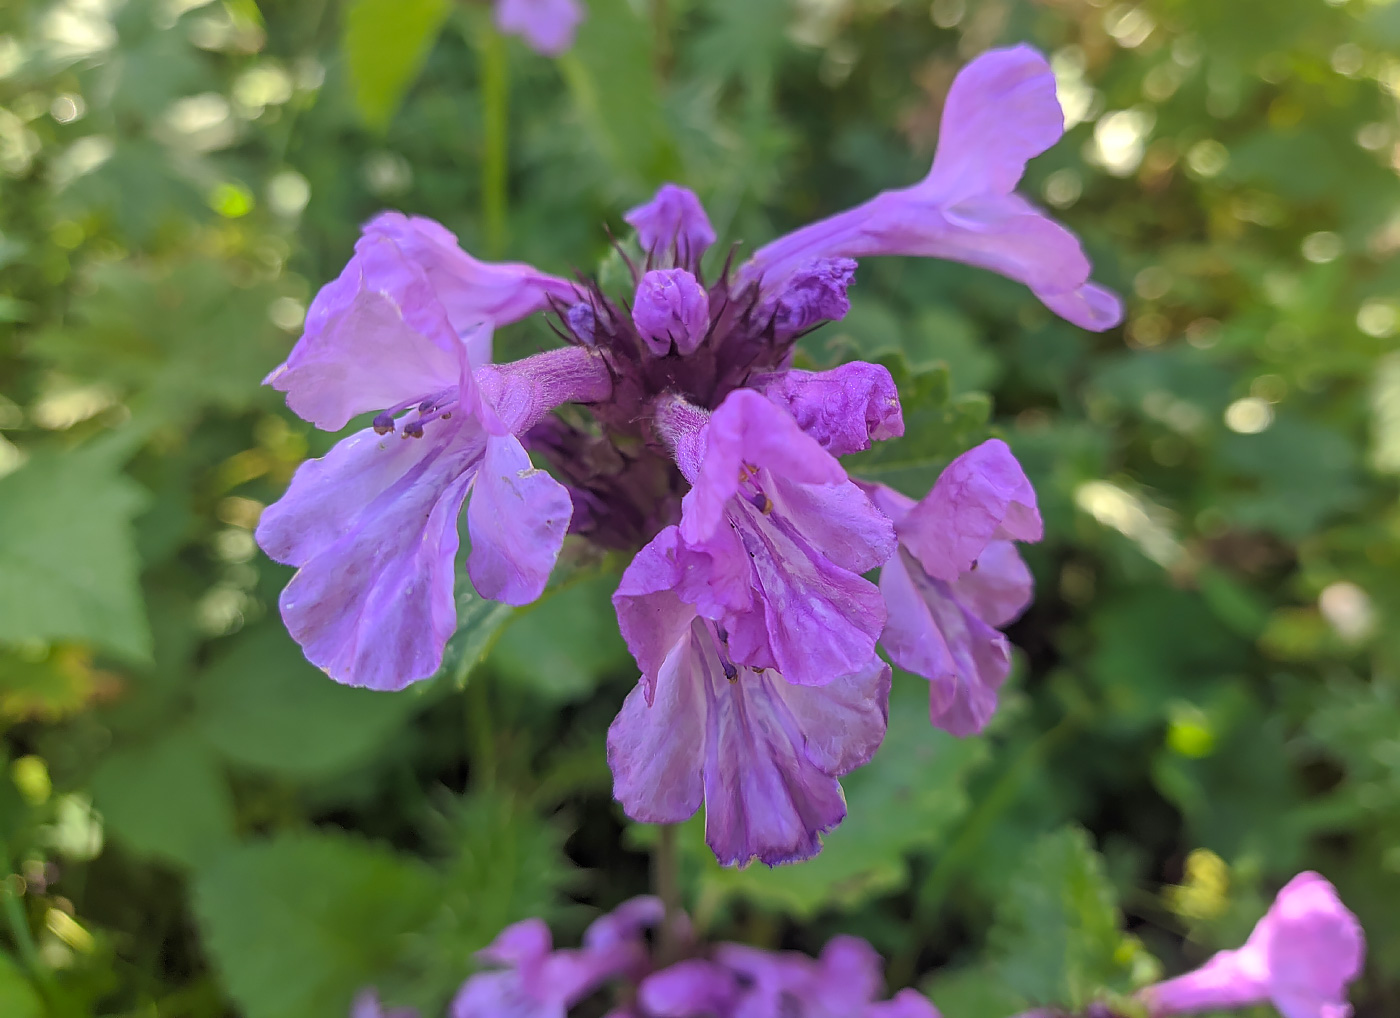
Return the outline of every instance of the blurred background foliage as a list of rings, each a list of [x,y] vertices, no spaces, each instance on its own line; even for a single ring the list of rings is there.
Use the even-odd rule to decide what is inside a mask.
[[[668,178],[700,191],[724,240],[754,242],[923,175],[935,143],[941,102],[957,66],[992,44],[1029,39],[1051,55],[1070,129],[1064,142],[1032,165],[1026,188],[1084,236],[1103,280],[1128,296],[1126,327],[1094,336],[1052,318],[1016,284],[954,265],[895,259],[862,265],[849,318],[814,335],[802,355],[818,366],[856,355],[884,360],[901,378],[910,435],[851,464],[865,474],[921,492],[948,458],[992,432],[1008,438],[1038,487],[1049,536],[1029,552],[1039,587],[1034,607],[1012,629],[1019,665],[990,732],[961,742],[927,727],[921,682],[897,676],[888,743],[847,785],[851,816],[812,863],[722,872],[689,830],[682,837],[687,903],[711,936],[813,949],[837,931],[867,936],[890,960],[891,982],[922,986],[950,1018],[1000,1018],[1035,1002],[1077,1007],[1238,943],[1277,885],[1304,866],[1322,870],[1362,918],[1372,945],[1357,1014],[1400,1014],[1400,172],[1400,2],[1351,0],[592,0],[575,49],[552,62],[492,33],[486,8],[440,0],[8,0],[0,11],[0,749],[0,1015],[339,1017],[362,984],[436,1013],[494,932],[523,915],[547,915],[568,940],[596,910],[647,888],[647,831],[630,828],[611,800],[602,734],[635,675],[605,599],[618,563],[580,567],[540,606],[516,613],[461,594],[462,625],[441,678],[393,696],[337,687],[305,663],[275,614],[287,572],[257,553],[250,529],[301,460],[330,446],[258,383],[296,339],[309,297],[344,264],[362,220],[386,205],[440,218],[479,256],[528,260],[556,273],[597,265],[623,210]],[[507,351],[549,344],[541,321],[502,335]]]

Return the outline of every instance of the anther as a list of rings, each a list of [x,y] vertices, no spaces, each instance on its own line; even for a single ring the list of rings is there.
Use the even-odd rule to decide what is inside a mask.
[[[774,507],[770,498],[764,493],[760,491],[748,496],[748,500],[765,516],[771,513]]]

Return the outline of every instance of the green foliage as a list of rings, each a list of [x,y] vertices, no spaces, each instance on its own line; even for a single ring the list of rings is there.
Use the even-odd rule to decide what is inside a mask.
[[[490,7],[429,0],[316,3],[12,0],[0,18],[0,759],[0,1016],[338,1017],[363,985],[435,1015],[502,925],[543,914],[571,944],[591,912],[646,889],[645,862],[628,849],[655,840],[611,803],[603,733],[636,676],[606,598],[626,557],[561,567],[547,598],[524,611],[481,600],[461,576],[457,630],[437,678],[392,696],[338,686],[307,664],[276,616],[288,572],[256,551],[255,523],[303,460],[334,442],[286,412],[260,381],[286,354],[315,291],[342,269],[363,220],[389,206],[441,219],[475,256],[528,261],[559,275],[599,265],[627,207],[670,178],[698,190],[720,236],[705,269],[791,229],[925,174],[953,68],[989,46],[1028,40],[1051,56],[1071,123],[1065,141],[1032,163],[1022,191],[1082,235],[1099,279],[1127,297],[1125,327],[1092,335],[1053,318],[1025,289],[989,273],[926,259],[865,259],[846,318],[802,340],[797,363],[818,369],[860,356],[889,366],[901,390],[907,434],[846,461],[853,473],[921,496],[949,459],[993,434],[1008,440],[1034,480],[1048,536],[1028,552],[1037,600],[1010,632],[1018,663],[991,731],[962,741],[929,729],[923,682],[897,674],[887,741],[872,763],[843,779],[850,815],[810,863],[722,872],[704,851],[699,817],[680,836],[688,906],[709,937],[814,950],[837,931],[867,936],[890,960],[891,985],[926,985],[948,1018],[1006,1018],[1033,1005],[1079,1008],[1150,979],[1238,942],[1276,887],[1303,866],[1326,873],[1363,920],[1371,954],[1357,1015],[1400,1013],[1400,624],[1400,302],[1397,78],[1400,2],[1148,0],[1136,5],[1010,0],[895,4],[591,0],[575,48],[556,61],[493,34]],[[499,331],[501,358],[553,341],[534,321]],[[609,290],[628,297],[632,277],[619,255],[601,263]],[[1192,874],[1198,849],[1211,852],[1213,883]]]
[[[138,565],[129,522],[146,501],[139,487],[120,472],[122,449],[111,441],[64,455],[40,454],[9,476],[0,478],[0,641],[72,639],[91,642],[114,653],[139,660],[150,653],[150,638],[137,579]]]
[[[355,0],[347,6],[342,48],[352,82],[357,109],[367,125],[382,130],[388,125],[420,70],[451,9],[450,0]]]
[[[194,908],[210,950],[231,992],[251,1018],[326,1018],[347,1013],[351,997],[360,983],[371,983],[409,958],[414,937],[433,914],[437,889],[432,874],[423,864],[399,857],[390,851],[343,835],[285,833],[265,842],[252,842],[229,853],[200,875],[194,886]]]

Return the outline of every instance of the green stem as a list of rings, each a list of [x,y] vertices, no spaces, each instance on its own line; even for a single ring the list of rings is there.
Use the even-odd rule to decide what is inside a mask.
[[[488,253],[492,258],[499,258],[504,254],[507,237],[507,195],[509,84],[506,43],[504,38],[487,19],[480,19],[475,34],[481,58],[481,79],[480,83],[483,119],[483,149],[481,195],[481,209]]]
[[[654,889],[664,906],[664,916],[658,940],[658,968],[679,959],[684,946],[679,942],[682,918],[679,881],[679,859],[677,843],[677,828],[673,824],[660,825],[658,840],[652,856],[652,877]]]
[[[483,676],[479,674],[473,681],[469,681],[466,687],[464,700],[467,714],[466,722],[471,735],[471,750],[472,784],[480,791],[492,790],[497,782],[496,734],[492,718],[489,690]]]

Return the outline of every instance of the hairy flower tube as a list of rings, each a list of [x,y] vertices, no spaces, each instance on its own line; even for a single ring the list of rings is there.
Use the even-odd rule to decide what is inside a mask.
[[[1284,1018],[1350,1018],[1353,1010],[1346,998],[1346,986],[1360,974],[1365,954],[1365,938],[1356,917],[1341,903],[1333,886],[1317,873],[1303,872],[1283,887],[1242,948],[1220,951],[1194,971],[1147,988],[1139,995],[1151,1018],[1197,1014],[1271,1003]]]
[[[1011,662],[1002,627],[1029,602],[1031,580],[1012,543],[1041,537],[1035,495],[1006,446],[993,440],[955,460],[922,500],[849,477],[840,458],[904,434],[898,392],[888,369],[859,361],[821,372],[794,367],[795,343],[811,329],[845,316],[857,258],[884,253],[968,260],[1023,281],[1056,312],[1095,329],[1117,321],[1117,299],[1088,281],[1088,263],[1073,236],[1011,193],[1028,159],[1058,138],[1063,126],[1050,68],[1035,51],[1022,47],[983,54],[962,72],[950,93],[940,147],[927,180],[772,241],[746,262],[707,275],[701,261],[717,237],[697,196],[669,183],[625,216],[643,253],[625,295],[546,274],[527,265],[482,263],[461,250],[449,232],[431,221],[386,212],[369,223],[348,266],[312,303],[304,336],[269,380],[298,415],[329,431],[372,413],[371,424],[298,470],[285,496],[264,513],[257,537],[270,556],[299,569],[281,597],[282,617],[310,660],[340,682],[392,690],[436,672],[451,633],[458,516],[466,506],[468,576],[480,596],[521,605],[541,595],[566,534],[634,555],[613,598],[621,630],[642,674],[608,733],[615,796],[635,820],[676,823],[705,808],[707,842],[726,865],[807,858],[846,813],[839,777],[870,760],[886,733],[891,662],[930,679],[932,722],[958,735],[983,728]],[[490,363],[492,330],[546,309],[566,346],[507,364]]]

